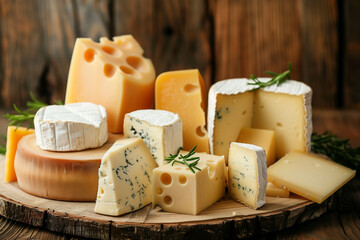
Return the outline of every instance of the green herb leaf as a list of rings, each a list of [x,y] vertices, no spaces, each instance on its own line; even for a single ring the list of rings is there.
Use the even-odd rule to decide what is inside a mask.
[[[0,146],[0,154],[5,155],[6,151],[6,143],[7,139],[6,136],[2,135],[0,135],[0,138],[3,139],[4,143],[1,143]]]
[[[201,169],[196,166],[198,163],[200,159],[200,157],[191,157],[195,154],[195,150],[197,146],[194,146],[192,150],[188,153],[185,155],[179,154],[180,152],[183,148],[180,147],[178,151],[175,155],[170,154],[170,156],[165,158],[165,162],[166,161],[173,166],[176,163],[180,163],[178,164],[186,165],[195,175],[195,170],[201,171]]]
[[[292,70],[292,66],[291,62],[290,62],[287,70],[279,74],[271,71],[266,71],[264,72],[265,74],[273,76],[273,78],[266,82],[262,82],[253,74],[251,74],[250,78],[252,81],[253,82],[249,82],[248,85],[253,85],[258,86],[250,91],[254,91],[259,89],[262,88],[276,84],[279,85],[286,81],[288,79],[290,79],[290,74]]]
[[[356,148],[352,148],[350,144],[348,139],[343,140],[339,138],[331,133],[327,132],[321,134],[313,133],[311,139],[311,148],[312,152],[322,154],[327,156],[331,159],[338,163],[353,169],[359,170],[360,166],[360,147]]]

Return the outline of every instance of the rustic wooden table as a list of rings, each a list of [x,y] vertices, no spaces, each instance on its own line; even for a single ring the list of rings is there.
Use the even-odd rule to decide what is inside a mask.
[[[359,175],[352,180],[334,195],[335,207],[316,219],[311,220],[277,232],[263,232],[257,236],[252,236],[253,238],[260,239],[276,238],[277,239],[360,239],[360,180]],[[342,138],[349,138],[353,147],[360,147],[360,112],[356,111],[317,110],[314,110],[313,115],[314,131],[320,133],[326,131],[330,131]],[[0,216],[0,239],[81,239],[81,238],[54,232],[35,227]],[[0,134],[6,134],[7,121],[1,117],[0,122]],[[230,240],[239,236],[231,236],[231,230],[228,237]],[[1,116],[6,110],[2,110],[0,112]],[[139,235],[135,235],[134,238],[139,238]],[[202,237],[201,232],[198,237]]]

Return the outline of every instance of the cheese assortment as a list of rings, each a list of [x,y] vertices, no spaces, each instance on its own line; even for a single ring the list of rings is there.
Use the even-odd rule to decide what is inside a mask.
[[[292,192],[318,203],[322,202],[355,176],[356,171],[343,166],[332,161],[316,155],[295,150],[286,155],[268,169],[268,180],[278,186],[284,186]]]
[[[112,147],[103,156],[99,170],[99,182],[95,208],[95,212],[108,215],[116,216],[137,210],[151,203],[152,197],[152,179],[153,169],[157,167],[156,163],[149,150],[141,138],[127,138],[116,141]]]
[[[190,151],[196,144],[198,152],[204,152],[209,153],[209,143],[208,134],[206,130],[206,97],[204,80],[198,70],[194,69],[195,70],[186,70],[166,72],[159,75],[156,80],[155,89],[155,105],[156,109],[166,110],[178,114],[182,120],[183,126],[183,141],[184,149]]]
[[[183,146],[182,129],[182,122],[178,115],[168,111],[160,110],[153,110],[150,109],[146,110],[138,110],[125,115],[124,124],[124,137],[138,137],[143,140],[151,152],[158,166],[162,166],[164,163],[164,159],[172,154],[177,153],[178,149]]]
[[[152,62],[148,59],[143,57],[143,50],[136,40],[130,34],[118,37],[114,37],[112,41],[105,37],[100,39],[100,43],[93,42],[90,38],[78,38],[75,44],[69,71],[66,93],[65,103],[90,102],[104,106],[108,115],[108,128],[111,133],[121,133],[123,130],[123,120],[125,114],[135,110],[153,108],[155,72]]]
[[[37,111],[34,120],[36,138],[36,142],[39,147],[45,150],[58,151],[77,151],[92,148],[96,148],[101,146],[108,140],[107,121],[107,115],[104,107],[91,103],[73,103],[75,104],[59,105],[52,105],[44,107]]]
[[[242,128],[249,127],[273,130],[275,131],[276,157],[278,159],[292,150],[310,151],[312,127],[311,99],[312,95],[312,91],[310,87],[298,81],[288,80],[280,85],[272,85],[253,92],[254,86],[247,84],[251,81],[247,79],[231,79],[215,83],[210,89],[209,94],[208,117],[208,128],[210,144],[210,151],[214,154],[227,156],[226,152],[232,142],[237,140]],[[268,81],[268,78],[261,78],[260,81]]]
[[[153,206],[158,205],[165,211],[180,213],[191,214],[195,215],[211,205],[221,198],[222,198],[225,192],[225,164],[223,156],[218,156],[202,153],[196,153],[191,157],[199,157],[199,162],[197,166],[201,171],[196,170],[194,174],[187,166],[177,163],[173,165],[170,163],[154,169],[153,173],[154,177],[153,186]],[[185,155],[189,152],[179,152],[183,155]]]
[[[262,207],[266,203],[265,195],[266,197],[267,177],[267,164],[265,152],[263,148],[253,145],[233,142],[230,146],[228,163],[229,179],[229,188],[230,194],[233,199],[242,203],[254,209]]]

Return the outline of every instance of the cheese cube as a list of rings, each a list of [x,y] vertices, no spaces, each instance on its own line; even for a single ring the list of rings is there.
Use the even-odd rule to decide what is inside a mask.
[[[277,186],[270,182],[268,182],[266,190],[266,196],[272,197],[276,197],[287,198],[289,197],[290,193],[286,188]]]
[[[230,146],[228,163],[229,179],[229,188],[230,194],[233,199],[242,203],[254,209],[259,208],[265,204],[266,199],[267,175],[266,156],[263,148],[253,145],[233,142]]]
[[[197,166],[202,170],[200,171],[195,170],[195,173],[191,172],[186,166],[177,163],[172,166],[172,164],[167,164],[157,168],[153,172],[154,177],[153,186],[153,205],[159,205],[164,211],[189,214],[195,215],[208,207],[224,196],[225,188],[225,164],[223,156],[218,156],[201,153],[197,153],[192,156],[201,158]],[[179,152],[184,155],[188,152]]]
[[[252,128],[243,128],[240,133],[239,138],[238,136],[237,142],[251,144],[261,147],[265,150],[267,161],[267,166],[269,166],[275,162],[275,134],[273,130],[258,129]]]
[[[155,71],[151,61],[143,57],[143,50],[136,40],[130,34],[118,37],[114,37],[112,41],[106,38],[101,38],[99,43],[94,42],[90,39],[86,38],[78,38],[75,44],[69,72],[65,101],[65,104],[79,102],[90,102],[104,106],[108,115],[108,128],[110,132],[119,133],[123,131],[123,120],[125,114],[135,110],[153,108]]]
[[[166,72],[158,76],[155,85],[155,103],[156,109],[168,110],[169,111],[178,114],[182,120],[183,126],[183,141],[184,149],[190,151],[196,144],[198,152],[209,152],[208,134],[205,128],[206,122],[205,116],[206,102],[206,97],[204,81],[198,70],[194,69],[195,70],[186,70]]]
[[[104,107],[103,106],[90,103],[72,103],[74,104],[60,105],[52,105],[41,108],[35,115],[34,120],[36,139],[36,143],[41,149],[55,151],[77,151],[92,148],[96,148],[101,146],[108,140],[107,121],[107,115]]]
[[[134,211],[143,207],[150,203],[152,198],[152,177],[153,169],[156,168],[156,164],[149,150],[141,138],[128,138],[116,141],[112,147],[103,156],[99,170],[99,178],[97,198],[94,211],[102,214],[115,216]]]
[[[182,131],[182,122],[178,115],[164,110],[139,110],[132,112],[125,115],[124,126],[124,137],[138,137],[142,139],[148,147],[158,165],[161,166],[164,164],[164,159],[172,154],[176,154],[179,148],[183,146]]]
[[[9,126],[7,130],[6,154],[5,159],[5,182],[12,182],[17,180],[17,179],[14,167],[14,161],[18,143],[23,136],[34,133],[34,129],[28,129],[23,127]]]
[[[268,168],[268,180],[278,186],[284,186],[292,192],[318,203],[322,202],[355,176],[356,171],[343,166],[332,161],[313,154],[302,152],[296,150],[289,153]]]

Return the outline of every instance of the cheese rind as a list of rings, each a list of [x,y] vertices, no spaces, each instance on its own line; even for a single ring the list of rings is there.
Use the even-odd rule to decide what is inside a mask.
[[[243,128],[240,133],[239,138],[238,136],[237,142],[251,144],[261,147],[265,150],[267,161],[267,166],[269,166],[275,162],[275,134],[273,130],[258,129],[252,128]]]
[[[242,203],[254,209],[260,208],[265,204],[266,200],[267,175],[266,156],[263,148],[253,145],[233,142],[230,146],[228,163],[229,179],[229,188],[230,194],[233,199]]]
[[[112,147],[106,152],[101,161],[101,165],[98,172],[99,176],[98,193],[94,211],[101,214],[116,216],[137,210],[151,203],[152,195],[152,173],[154,168],[156,168],[156,164],[149,150],[141,138],[127,138],[116,141]]]
[[[77,151],[86,149],[100,147],[108,140],[107,123],[107,115],[104,107],[91,103],[73,103],[75,104],[59,105],[52,105],[41,108],[35,115],[34,120],[36,138],[36,142],[39,147],[45,150],[58,151]]]
[[[225,164],[223,156],[218,156],[201,153],[195,153],[192,157],[200,157],[200,160],[197,165],[202,171],[195,170],[195,173],[191,172],[186,166],[177,163],[172,166],[172,164],[166,164],[153,170],[153,205],[158,205],[165,211],[195,215],[210,206],[222,197],[223,197],[225,190]],[[180,154],[184,155],[188,152],[181,151]]]
[[[355,176],[356,171],[348,168],[336,163],[331,160],[320,157],[316,155],[295,150],[289,153],[268,168],[268,177],[269,181],[278,186],[284,186],[292,192],[318,203],[322,202],[336,191],[347,182]]]
[[[176,154],[179,148],[183,146],[182,131],[182,122],[178,115],[168,111],[160,110],[138,110],[125,115],[124,124],[124,137],[138,137],[142,139],[148,147],[158,165],[161,166],[164,164],[164,159],[172,154]]]
[[[17,179],[14,167],[14,161],[18,143],[22,137],[26,136],[27,135],[35,133],[34,129],[27,129],[23,127],[9,126],[7,130],[6,152],[6,156],[5,157],[6,161],[5,166],[5,182],[12,182],[17,180]]]
[[[123,123],[124,115],[129,112],[140,109],[149,109],[153,108],[155,76],[155,71],[151,60],[143,57],[143,50],[136,40],[130,35],[123,35],[125,36],[114,37],[112,41],[106,38],[100,38],[100,43],[93,42],[90,38],[78,38],[75,43],[74,49],[70,66],[66,92],[65,103],[84,102],[90,102],[104,106],[108,115],[108,128],[110,132],[119,133],[123,131]]]
[[[182,120],[183,126],[183,141],[184,149],[190,151],[196,144],[198,152],[209,152],[209,143],[208,134],[205,128],[206,126],[206,116],[205,112],[206,106],[206,97],[204,81],[200,73],[196,68],[191,70],[171,71],[160,74],[156,79],[155,88],[155,103],[156,109],[166,110],[178,114]]]

